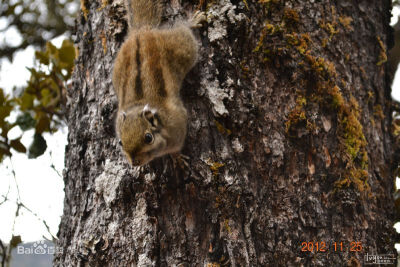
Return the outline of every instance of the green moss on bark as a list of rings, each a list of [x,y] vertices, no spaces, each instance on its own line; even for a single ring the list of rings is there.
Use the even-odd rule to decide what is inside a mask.
[[[307,116],[307,111],[311,103],[318,103],[320,113],[327,109],[336,114],[338,146],[343,166],[343,170],[335,185],[335,189],[352,185],[360,191],[369,190],[368,179],[368,162],[367,143],[360,120],[361,110],[357,101],[350,93],[345,94],[340,88],[339,84],[346,86],[345,82],[337,71],[334,64],[321,53],[326,47],[335,35],[342,31],[351,30],[351,19],[337,14],[336,9],[332,6],[328,15],[319,22],[322,31],[326,33],[327,37],[313,40],[307,32],[296,31],[301,28],[302,18],[298,12],[292,9],[285,9],[274,14],[274,18],[267,19],[263,28],[258,42],[253,52],[259,54],[263,57],[263,62],[269,62],[273,59],[280,59],[291,62],[290,66],[296,66],[297,77],[312,77],[310,82],[305,79],[295,84],[308,84],[307,88],[297,88],[296,106],[289,111],[284,127],[286,134],[293,139],[296,128],[306,127],[308,133],[319,131],[309,131],[317,126]],[[272,1],[259,1],[264,4],[270,4]],[[385,57],[381,56],[380,61]],[[280,20],[276,18],[280,15]],[[271,17],[270,13],[267,17]]]

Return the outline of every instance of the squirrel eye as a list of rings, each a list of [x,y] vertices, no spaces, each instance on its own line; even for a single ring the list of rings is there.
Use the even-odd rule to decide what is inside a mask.
[[[152,143],[153,139],[153,135],[149,133],[147,133],[145,134],[145,138],[144,140],[146,144],[148,144]]]
[[[121,138],[118,143],[121,147],[122,145],[122,143]]]

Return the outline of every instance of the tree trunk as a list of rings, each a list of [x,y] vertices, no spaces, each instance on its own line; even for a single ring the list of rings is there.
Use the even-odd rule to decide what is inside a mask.
[[[60,252],[55,259],[55,266],[203,266],[207,264],[237,266],[361,266],[366,254],[396,254],[394,247],[394,155],[392,146],[390,85],[385,70],[386,52],[391,41],[389,22],[391,4],[389,0],[375,1],[362,0],[279,1],[224,0],[214,1],[165,1],[164,20],[170,22],[185,16],[185,12],[201,7],[208,15],[208,24],[197,32],[201,48],[199,63],[187,76],[181,91],[189,116],[188,134],[182,154],[189,156],[188,165],[174,165],[169,155],[140,168],[130,167],[120,150],[113,128],[117,101],[111,82],[113,61],[127,31],[122,0],[109,1],[83,1],[82,13],[77,26],[77,44],[79,56],[76,62],[73,87],[68,93],[68,109],[69,143],[66,150],[65,187],[65,206],[58,236]]]

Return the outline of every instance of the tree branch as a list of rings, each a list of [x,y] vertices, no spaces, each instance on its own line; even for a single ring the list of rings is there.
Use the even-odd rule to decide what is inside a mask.
[[[52,238],[52,241],[55,242],[56,242],[57,239],[58,241],[57,237],[56,237],[51,233],[50,228],[46,221],[47,220],[42,219],[39,215],[34,212],[22,203],[19,203],[19,205],[28,211],[33,215],[40,221],[41,221],[47,230],[49,234]]]

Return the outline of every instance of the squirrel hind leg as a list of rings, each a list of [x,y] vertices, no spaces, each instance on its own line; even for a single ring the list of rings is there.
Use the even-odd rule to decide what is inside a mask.
[[[167,31],[163,32],[163,44],[166,58],[168,63],[175,72],[180,78],[178,79],[182,80],[186,74],[193,66],[196,63],[198,55],[198,43],[193,34],[191,29],[189,28],[187,24],[178,25]]]

